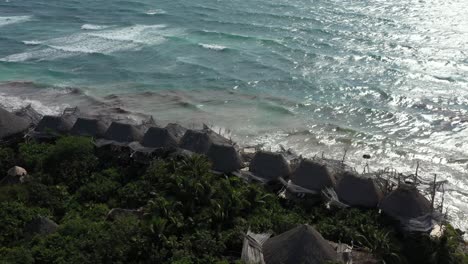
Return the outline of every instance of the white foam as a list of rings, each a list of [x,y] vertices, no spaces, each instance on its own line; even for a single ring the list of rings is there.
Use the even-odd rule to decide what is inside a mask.
[[[213,50],[218,51],[223,51],[229,48],[226,47],[221,45],[211,44],[206,44],[200,43],[199,45],[204,48]]]
[[[89,24],[85,24],[81,26],[81,29],[84,30],[100,30],[108,28],[110,26],[99,25]]]
[[[43,43],[40,41],[35,40],[31,40],[29,41],[23,41],[22,40],[23,44],[27,45],[31,45],[35,46],[33,45],[39,45]]]
[[[39,101],[30,99],[13,96],[7,95],[3,93],[0,93],[0,105],[8,110],[12,111],[20,109],[29,105],[31,105],[34,110],[43,115],[56,115],[61,113],[62,109],[70,106],[66,105],[58,106],[53,106],[49,104],[46,105]]]
[[[150,9],[152,10],[147,10],[149,11],[145,12],[145,14],[150,15],[166,14],[167,12],[165,10],[159,9]]]
[[[20,23],[25,22],[31,19],[33,17],[29,16],[7,16],[5,17],[0,17],[0,27],[12,24]]]
[[[158,45],[164,42],[168,36],[179,34],[180,30],[174,29],[169,29],[164,25],[135,25],[135,26],[112,29],[96,30],[89,32],[82,32],[63,37],[47,40],[41,43],[44,47],[39,49],[36,47],[21,53],[13,54],[0,59],[0,61],[17,62],[32,60],[51,60],[84,54],[108,54],[119,51],[132,50],[138,50],[145,46],[151,46]]]

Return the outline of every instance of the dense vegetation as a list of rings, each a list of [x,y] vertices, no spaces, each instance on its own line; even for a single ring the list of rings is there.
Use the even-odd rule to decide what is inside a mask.
[[[347,243],[365,248],[388,263],[468,263],[467,257],[459,251],[460,233],[449,226],[445,235],[437,240],[423,234],[403,235],[398,233],[387,220],[376,211],[363,211],[356,209],[330,210],[320,206],[311,206],[304,203],[282,200],[263,186],[255,184],[248,184],[236,177],[228,177],[211,174],[209,162],[202,156],[187,158],[171,158],[167,157],[156,159],[148,166],[126,159],[116,159],[114,153],[96,150],[90,138],[64,137],[50,144],[32,142],[0,148],[0,172],[6,174],[7,169],[15,165],[25,166],[31,176],[29,181],[22,184],[0,186],[0,263],[222,263],[239,262],[243,237],[247,230],[260,231],[272,230],[277,234],[292,228],[301,223],[313,224],[328,240]],[[38,215],[47,217],[59,224],[58,231],[48,235],[31,235],[24,231],[25,224]],[[123,215],[112,220],[105,219],[111,208],[139,209],[138,213]]]

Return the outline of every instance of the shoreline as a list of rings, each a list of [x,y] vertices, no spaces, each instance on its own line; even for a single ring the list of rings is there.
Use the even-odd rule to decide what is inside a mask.
[[[362,175],[345,165],[344,160],[330,160],[322,158],[305,159],[286,149],[281,152],[270,152],[254,148],[249,151],[205,126],[200,130],[188,129],[174,123],[163,128],[157,126],[153,119],[138,125],[131,125],[113,121],[108,127],[100,120],[83,117],[77,109],[66,109],[61,116],[39,116],[31,107],[15,114],[0,110],[2,121],[16,124],[1,134],[3,145],[17,149],[20,158],[33,154],[24,165],[34,161],[34,155],[48,155],[56,151],[63,151],[61,155],[51,154],[58,164],[48,168],[35,165],[36,169],[55,174],[56,179],[50,178],[47,182],[62,181],[79,194],[82,187],[77,181],[85,181],[86,167],[94,163],[92,156],[76,159],[81,155],[97,155],[99,163],[113,163],[122,168],[128,167],[143,170],[160,170],[164,166],[185,166],[185,170],[204,170],[191,175],[197,179],[199,173],[211,178],[211,185],[224,180],[238,182],[249,188],[258,186],[270,193],[272,199],[279,200],[286,211],[291,206],[299,205],[305,210],[325,210],[320,214],[331,214],[329,222],[336,218],[332,213],[375,214],[382,228],[391,228],[397,237],[427,237],[435,243],[445,236],[459,234],[438,212],[433,199],[437,188],[433,187],[432,201],[425,198],[415,187],[424,183],[415,175],[404,176],[388,172],[368,178],[369,174]],[[341,243],[329,245],[313,227],[307,225],[287,232],[303,232],[313,240],[323,240],[329,248],[328,258],[342,261],[352,255],[339,250]],[[1,180],[0,189],[15,185],[21,188],[30,188],[37,180],[22,168],[14,167],[22,178],[16,179],[10,169],[8,177]],[[151,213],[149,205],[138,208],[128,205],[122,208],[112,208],[107,217],[112,214],[112,221],[117,221],[120,214],[140,218]],[[353,252],[369,257],[391,259],[391,254],[382,248],[362,252],[356,247]],[[62,173],[73,168],[66,168],[75,162],[90,163],[76,168],[82,170],[81,178],[74,179]],[[41,218],[40,223],[54,226],[49,233],[41,233],[45,240],[51,234],[64,231],[49,218]],[[277,241],[283,234],[275,234],[264,246],[266,263],[272,263],[271,251],[267,250],[270,241]],[[463,243],[447,249],[457,258],[463,258]],[[191,192],[209,187],[206,183],[192,186]],[[318,229],[331,239],[329,234],[318,224]],[[183,193],[173,190],[180,199],[185,199]],[[31,151],[36,148],[52,148],[47,151]],[[432,234],[438,222],[441,232]],[[312,253],[306,251],[299,253],[301,258]],[[185,176],[179,179],[184,182],[193,180]],[[257,235],[249,230],[248,235],[254,239]],[[242,261],[250,259],[242,251]],[[173,173],[166,180],[175,180]],[[28,140],[24,144],[23,136],[24,132]],[[248,238],[244,243],[244,248],[250,242]],[[413,246],[410,242],[403,247]],[[276,193],[283,193],[276,198]],[[338,242],[335,237],[331,242]],[[255,229],[264,232],[268,230]],[[28,170],[35,167],[28,166]],[[117,214],[116,210],[123,211]]]
[[[316,125],[298,130],[287,129],[288,125],[270,126],[264,129],[252,127],[253,120],[248,121],[248,126],[243,126],[239,120],[228,125],[226,118],[219,118],[219,114],[212,115],[209,111],[204,113],[202,118],[198,115],[192,115],[190,109],[180,109],[174,105],[162,103],[168,98],[166,93],[144,93],[130,96],[129,102],[124,95],[114,95],[103,98],[88,97],[87,93],[75,88],[70,88],[66,91],[44,85],[41,89],[31,88],[38,84],[19,82],[15,83],[2,84],[3,96],[9,94],[13,97],[4,97],[12,102],[19,99],[22,104],[10,105],[10,109],[31,103],[36,107],[41,100],[44,107],[52,106],[53,111],[40,111],[44,114],[58,114],[68,105],[73,102],[79,102],[80,106],[89,111],[95,111],[110,119],[115,116],[137,123],[149,117],[146,113],[144,108],[135,108],[137,101],[144,105],[144,94],[152,100],[160,96],[156,101],[158,106],[155,115],[158,122],[160,117],[166,121],[161,124],[169,123],[173,120],[177,120],[181,114],[192,123],[182,122],[191,127],[195,127],[194,123],[202,124],[205,120],[222,126],[213,128],[217,131],[221,129],[229,132],[233,139],[241,144],[253,145],[264,144],[266,148],[275,151],[279,150],[279,145],[295,149],[298,153],[310,158],[324,154],[327,158],[341,159],[344,151],[348,150],[347,161],[361,173],[366,164],[366,160],[362,159],[363,154],[371,154],[372,158],[369,163],[370,169],[375,170],[379,168],[391,168],[406,174],[414,173],[418,160],[420,164],[420,175],[426,176],[425,180],[431,180],[434,172],[442,179],[448,179],[450,187],[446,190],[448,195],[445,200],[451,208],[450,213],[461,229],[468,230],[467,224],[463,220],[468,214],[468,208],[463,208],[464,201],[468,199],[468,195],[463,191],[465,183],[461,177],[464,163],[452,163],[448,160],[439,160],[433,158],[428,150],[415,156],[411,155],[411,151],[401,152],[413,146],[406,146],[401,142],[393,147],[388,143],[377,144],[356,139],[350,134],[339,127],[327,123],[323,127]],[[169,112],[162,111],[166,106]],[[180,98],[184,98],[185,94],[180,94]],[[10,89],[4,88],[10,85]],[[223,129],[226,127],[235,129]],[[17,94],[12,94],[13,90]],[[13,96],[18,96],[14,100]]]

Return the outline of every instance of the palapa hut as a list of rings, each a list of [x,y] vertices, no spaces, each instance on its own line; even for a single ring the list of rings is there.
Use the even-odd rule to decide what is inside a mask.
[[[23,168],[18,166],[13,166],[15,167],[10,168],[7,173],[7,176],[0,181],[0,185],[4,185],[19,184],[26,182],[28,179],[28,175],[27,171]]]
[[[229,144],[217,143],[213,143],[210,147],[207,154],[208,157],[211,161],[213,165],[213,170],[225,173],[236,171],[242,168],[242,161],[239,153],[233,145]]]
[[[152,127],[151,126],[145,134],[143,139],[142,144],[144,147],[153,148],[174,148],[178,146],[178,139],[166,128]]]
[[[381,202],[379,206],[384,213],[389,216],[393,218],[401,221],[405,221],[411,219],[416,218],[430,214],[432,210],[431,202],[427,199],[419,192],[415,186],[407,185],[402,185],[396,189],[386,196]]]
[[[88,136],[98,138],[103,137],[107,129],[107,126],[101,121],[96,119],[84,118],[78,118],[71,130],[69,134],[80,136]]]
[[[44,116],[39,123],[35,129],[36,132],[47,133],[51,132],[52,133],[68,133],[73,126],[73,123],[68,119],[61,116]]]
[[[291,172],[290,166],[282,154],[278,153],[269,152],[263,151],[258,151],[253,158],[251,162],[249,167],[249,171],[256,176],[266,180],[267,181],[273,181],[281,177],[288,177]]]
[[[20,117],[29,121],[30,125],[37,125],[40,121],[42,119],[42,115],[38,113],[35,109],[33,109],[31,105],[26,106],[14,112],[15,115]]]
[[[115,141],[121,143],[125,143],[137,141],[141,141],[143,138],[143,134],[141,130],[135,126],[134,125],[116,122],[112,122],[112,123],[104,135],[104,138],[108,140]]]
[[[180,147],[187,150],[200,154],[207,154],[212,143],[230,143],[229,140],[216,133],[210,129],[194,130],[188,129],[182,138],[180,143]]]
[[[335,186],[336,182],[335,178],[328,168],[325,164],[320,162],[311,160],[303,159],[293,173],[291,177],[292,183],[306,189],[313,191],[320,191],[326,188],[333,187]]]
[[[383,194],[373,179],[360,177],[350,172],[345,172],[336,187],[336,192],[340,201],[350,206],[355,207],[375,208],[383,197]]]
[[[10,137],[18,135],[29,129],[30,123],[25,119],[15,115],[0,107],[0,141],[3,140],[10,138]]]
[[[174,136],[177,140],[179,142],[186,132],[187,130],[188,129],[176,123],[168,123],[165,128],[168,130],[170,134]]]
[[[301,225],[297,227],[279,235],[268,239],[263,245],[263,255],[266,264],[322,264],[329,261],[334,262],[340,261],[339,256],[332,246],[323,238],[321,234],[312,227],[308,225]]]

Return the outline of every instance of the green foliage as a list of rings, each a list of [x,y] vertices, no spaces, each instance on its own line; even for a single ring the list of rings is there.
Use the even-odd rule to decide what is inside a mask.
[[[143,165],[128,159],[116,159],[117,155],[126,156],[125,152],[118,153],[94,149],[91,139],[75,137],[64,137],[50,144],[32,142],[20,144],[17,153],[10,149],[0,148],[0,166],[8,167],[18,161],[29,170],[32,180],[26,184],[0,186],[0,263],[217,263],[233,263],[240,258],[243,238],[246,231],[262,232],[270,230],[278,234],[305,223],[315,226],[327,240],[352,244],[367,249],[386,263],[467,263],[467,257],[460,249],[461,233],[449,226],[443,238],[435,239],[421,234],[401,235],[377,211],[352,209],[332,210],[302,202],[284,201],[260,185],[245,182],[239,178],[214,175],[210,170],[210,164],[205,157],[199,156],[180,160],[156,159],[149,165]],[[38,215],[47,216],[59,224],[59,229],[53,234],[30,237],[23,234],[23,225]],[[115,217],[112,222],[106,218],[111,208],[139,209],[138,213],[128,213]]]
[[[39,215],[45,216],[50,215],[48,211],[44,209],[32,207],[26,207],[24,204],[16,202],[2,202],[0,205],[0,226],[2,231],[0,233],[0,245],[5,247],[14,245],[18,243],[23,237],[23,229],[25,224],[30,221],[35,217]]]
[[[15,153],[13,149],[4,147],[0,147],[0,180],[7,175],[7,171],[12,167],[16,165],[15,162]]]

